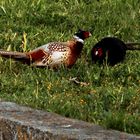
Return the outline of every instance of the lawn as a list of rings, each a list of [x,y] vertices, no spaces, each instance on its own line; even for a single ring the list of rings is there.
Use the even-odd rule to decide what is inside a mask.
[[[139,0],[118,0],[114,1],[110,0],[104,0],[100,1],[92,0],[72,0],[70,1],[64,0],[2,0],[0,2],[0,49],[25,52],[52,41],[66,41],[72,38],[73,35],[79,28],[92,31],[92,37],[86,40],[81,56],[76,63],[71,69],[66,69],[63,67],[56,71],[49,69],[41,69],[21,64],[21,63],[10,60],[0,58],[0,96],[3,100],[12,101],[17,103],[35,108],[57,113],[67,117],[74,118],[102,125],[107,128],[114,129],[139,135],[140,133],[140,51],[127,51],[126,57],[125,61],[112,67],[106,65],[101,67],[100,65],[91,63],[90,51],[93,45],[102,38],[106,36],[115,36],[127,42],[140,42],[140,5]],[[78,83],[73,82],[71,78],[76,78]]]

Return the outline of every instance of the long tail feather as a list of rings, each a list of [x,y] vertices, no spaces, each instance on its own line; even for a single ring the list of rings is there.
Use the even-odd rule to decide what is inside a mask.
[[[16,52],[8,51],[0,50],[0,56],[6,58],[10,58],[18,61],[22,61],[21,62],[29,64],[30,62],[30,57],[25,53],[20,52]]]
[[[135,43],[131,42],[133,43],[129,42],[131,43],[126,43],[127,49],[128,50],[140,50],[140,43],[137,43],[133,42]]]

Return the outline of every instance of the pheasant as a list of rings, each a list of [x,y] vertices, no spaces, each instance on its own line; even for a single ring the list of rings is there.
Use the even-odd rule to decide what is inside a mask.
[[[99,62],[99,64],[101,64],[105,62],[106,61],[109,65],[113,66],[118,63],[124,60],[125,59],[126,51],[129,50],[140,50],[140,48],[139,48],[133,45],[140,45],[140,43],[125,43],[121,40],[117,38],[113,37],[106,37],[102,39],[98,42],[98,43],[94,45],[91,51],[92,62],[94,63]]]
[[[92,35],[91,34],[91,33],[87,31],[79,30],[78,32],[74,34],[73,39],[70,40],[66,42],[51,42],[42,46],[39,47],[31,51],[26,53],[18,52],[6,51],[0,50],[0,56],[3,57],[7,58],[11,58],[15,60],[20,61],[25,64],[32,65],[39,67],[45,67],[56,68],[61,65],[63,65],[69,68],[71,68],[76,62],[82,50],[84,44],[84,40]]]

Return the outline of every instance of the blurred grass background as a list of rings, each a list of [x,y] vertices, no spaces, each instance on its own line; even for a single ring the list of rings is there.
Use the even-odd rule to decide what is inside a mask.
[[[64,116],[79,119],[101,125],[105,127],[135,134],[140,134],[140,51],[127,51],[127,53],[125,61],[113,67],[92,65],[90,55],[90,51],[93,45],[102,38],[106,36],[115,36],[127,42],[140,42],[140,5],[139,0],[117,0],[115,1],[109,0],[104,1],[88,0],[23,0],[0,0],[0,49],[16,51],[29,51],[39,46],[52,41],[66,41],[71,38],[73,35],[79,28],[92,31],[92,37],[86,40],[84,48],[81,57],[77,62],[72,69],[67,69],[61,68],[57,71],[43,69],[33,68],[14,61],[0,58],[0,97],[4,100],[11,101],[36,108],[58,113]],[[76,77],[82,83],[76,84],[69,79]],[[23,35],[26,35],[27,44],[26,41],[23,48]]]

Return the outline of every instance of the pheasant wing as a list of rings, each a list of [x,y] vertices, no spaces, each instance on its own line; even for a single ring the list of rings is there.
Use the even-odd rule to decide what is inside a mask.
[[[51,42],[53,43],[49,43],[38,48],[34,50],[30,53],[30,55],[34,64],[34,65],[39,66],[49,66],[54,67],[58,65],[64,64],[69,52],[69,46],[68,48],[67,43],[57,42]]]

